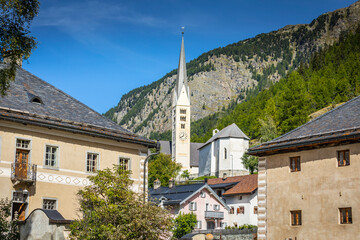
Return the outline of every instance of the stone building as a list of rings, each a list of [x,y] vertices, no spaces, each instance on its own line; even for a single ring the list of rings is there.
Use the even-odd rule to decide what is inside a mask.
[[[346,103],[291,131],[271,141],[249,149],[249,154],[259,156],[258,233],[258,239],[343,239],[359,239],[360,219],[360,134],[360,97],[356,97]]]
[[[220,131],[216,129],[213,131],[213,135],[206,143],[199,147],[199,176],[210,176],[223,177],[225,173],[227,176],[236,176],[250,173],[245,168],[243,164],[241,159],[244,154],[249,146],[249,139],[241,130],[235,123],[233,123]]]
[[[124,129],[60,90],[19,67],[6,96],[0,98],[0,198],[8,198],[13,200],[12,213],[18,212],[22,220],[26,218],[31,211],[37,208],[58,210],[67,219],[73,219],[78,217],[78,203],[76,194],[81,188],[90,184],[87,177],[96,173],[98,169],[111,168],[115,164],[132,171],[131,177],[134,182],[133,191],[143,191],[143,164],[149,148],[157,146],[155,142],[136,135]]]

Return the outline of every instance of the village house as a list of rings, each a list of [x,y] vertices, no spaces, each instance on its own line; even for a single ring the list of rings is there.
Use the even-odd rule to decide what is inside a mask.
[[[258,203],[257,199],[258,177],[256,173],[252,175],[246,175],[240,176],[219,178],[213,179],[208,179],[207,181],[209,185],[224,201],[230,209],[227,222],[229,227],[230,226],[238,227],[245,224],[250,225],[257,225],[257,221]]]
[[[208,230],[225,228],[227,225],[228,214],[230,209],[222,199],[205,183],[201,183],[182,185],[175,185],[173,180],[169,183],[169,187],[160,187],[160,181],[154,181],[154,188],[149,189],[150,196],[150,200],[158,204],[163,207],[167,208],[174,217],[175,218],[180,212],[184,214],[193,213],[197,215],[197,223],[196,230]]]
[[[286,239],[290,240],[315,239],[359,239],[360,220],[360,190],[359,186],[360,180],[360,97],[356,97],[342,105],[295,129],[271,141],[249,149],[249,154],[259,156],[258,233],[258,239]]]
[[[18,212],[21,220],[25,219],[32,210],[39,208],[47,210],[55,209],[59,211],[65,219],[74,219],[79,217],[77,193],[81,188],[90,184],[87,177],[96,174],[97,169],[112,168],[114,164],[132,171],[131,178],[134,182],[133,190],[139,192],[144,191],[143,182],[143,164],[147,155],[148,149],[156,146],[155,142],[136,135],[124,129],[65,93],[21,68],[19,68],[6,96],[0,98],[0,198],[7,198],[12,200],[12,213]]]
[[[199,147],[199,176],[212,176],[221,177],[225,174],[228,176],[236,176],[249,174],[248,170],[244,166],[241,159],[244,154],[249,146],[249,139],[234,122],[220,131],[217,129],[213,130],[213,136],[205,143]]]

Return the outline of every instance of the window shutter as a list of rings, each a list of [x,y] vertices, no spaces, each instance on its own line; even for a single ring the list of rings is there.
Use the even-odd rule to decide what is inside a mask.
[[[129,157],[128,164],[129,169],[127,170],[132,170],[132,161]]]

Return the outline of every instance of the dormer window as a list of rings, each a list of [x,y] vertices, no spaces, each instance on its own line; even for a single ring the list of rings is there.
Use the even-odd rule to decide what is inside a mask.
[[[43,104],[41,103],[43,103],[40,97],[36,97],[32,98],[30,102],[35,103]]]

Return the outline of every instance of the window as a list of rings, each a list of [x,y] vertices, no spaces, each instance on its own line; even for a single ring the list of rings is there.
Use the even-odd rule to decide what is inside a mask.
[[[231,207],[230,210],[230,214],[234,214],[234,207]]]
[[[221,228],[224,229],[226,228],[227,224],[226,222],[221,222]]]
[[[237,208],[237,214],[244,214],[244,206],[241,206]]]
[[[192,211],[196,211],[196,202],[190,202],[189,206],[189,210]]]
[[[224,148],[224,159],[227,159],[227,150],[228,149]]]
[[[223,196],[222,195],[222,190],[217,190],[216,192],[219,197]]]
[[[256,206],[254,206],[254,214],[258,214],[258,207]]]
[[[181,124],[181,129],[185,129],[185,124]]]
[[[43,199],[43,209],[52,210],[56,210],[57,208],[57,200],[55,199]]]
[[[340,218],[340,224],[352,224],[352,212],[350,207],[348,208],[339,208]]]
[[[300,165],[300,157],[298,156],[296,157],[290,157],[290,166],[291,172],[296,172],[301,170]]]
[[[343,151],[338,151],[337,153],[338,157],[337,155],[338,161],[338,166],[345,166],[350,165],[350,157],[349,150],[341,150]]]
[[[197,224],[195,228],[200,229],[202,228],[202,221],[197,221]]]
[[[186,109],[180,109],[180,113],[182,114],[186,114]]]
[[[96,172],[98,163],[98,156],[100,155],[93,153],[88,153],[87,156],[87,162],[86,171],[89,172]]]
[[[238,199],[241,200],[242,200],[242,195],[239,195]]]
[[[27,140],[17,139],[16,146],[18,148],[29,149],[30,144],[30,140]]]
[[[201,198],[205,198],[206,197],[206,193],[205,192],[201,192],[201,194],[200,192]]]
[[[180,121],[186,121],[186,116],[180,116]]]
[[[50,146],[46,146],[45,161],[45,166],[49,167],[53,167],[54,168],[58,167],[58,147]]]
[[[214,211],[219,211],[220,209],[220,205],[216,204],[214,204]]]
[[[120,157],[119,160],[119,168],[123,170],[131,170],[130,167],[130,159],[128,158],[124,158]]]
[[[290,211],[291,215],[291,225],[294,226],[302,225],[301,214],[301,210],[298,210],[294,211]]]

